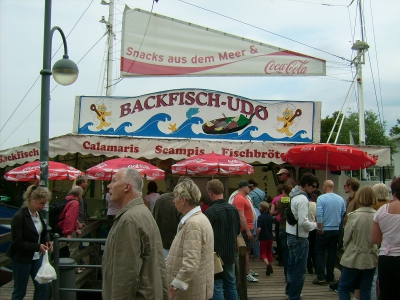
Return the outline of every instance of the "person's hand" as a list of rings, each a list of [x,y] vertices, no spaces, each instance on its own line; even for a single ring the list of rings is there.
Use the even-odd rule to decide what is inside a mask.
[[[256,235],[255,238],[254,242],[257,243],[258,237]]]
[[[172,299],[174,295],[175,291],[176,292],[172,286],[169,286],[169,293],[170,299]]]
[[[46,242],[46,246],[48,247],[48,251],[52,252],[53,250],[53,243],[51,242]]]
[[[42,254],[45,254],[46,250],[48,250],[48,247],[46,245],[42,244],[40,244],[40,250]]]
[[[86,224],[87,223],[84,222],[80,223],[80,225],[81,227],[78,228],[82,228],[86,226]]]
[[[78,234],[79,236],[81,234],[81,230],[77,229],[76,231]]]
[[[71,238],[71,235],[70,234],[65,237],[67,238]]]
[[[253,233],[252,235],[251,231],[248,231],[246,232],[248,240],[251,240],[253,237]]]

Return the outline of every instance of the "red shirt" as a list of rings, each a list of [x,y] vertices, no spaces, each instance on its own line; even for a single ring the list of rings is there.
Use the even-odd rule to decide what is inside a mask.
[[[253,216],[252,207],[251,209],[251,204],[247,199],[246,197],[238,193],[234,198],[233,203],[232,203],[238,210],[239,211],[244,211],[244,213],[248,226],[250,230],[254,229]],[[240,230],[245,230],[242,226]]]

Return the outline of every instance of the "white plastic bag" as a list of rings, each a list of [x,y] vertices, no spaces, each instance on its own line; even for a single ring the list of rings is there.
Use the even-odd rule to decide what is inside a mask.
[[[52,266],[49,262],[48,256],[48,252],[47,249],[45,253],[43,256],[42,264],[35,278],[36,281],[41,284],[48,283],[52,281],[53,280],[57,279],[57,275],[54,268]]]

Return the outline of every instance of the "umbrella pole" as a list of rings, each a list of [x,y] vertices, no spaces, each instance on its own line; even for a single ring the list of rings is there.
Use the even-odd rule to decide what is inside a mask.
[[[327,152],[326,163],[326,179],[327,181],[327,176],[328,166],[329,152]]]

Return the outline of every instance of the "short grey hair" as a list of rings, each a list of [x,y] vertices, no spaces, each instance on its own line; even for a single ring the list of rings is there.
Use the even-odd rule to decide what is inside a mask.
[[[200,190],[196,184],[191,180],[185,180],[176,185],[173,191],[175,197],[179,199],[185,198],[190,206],[197,206],[199,203],[201,197],[201,193]]]
[[[83,190],[80,186],[76,185],[78,186],[73,186],[69,192],[68,191],[68,195],[70,195],[78,197],[81,195],[83,195]]]
[[[143,188],[144,184],[141,174],[136,170],[132,168],[123,168],[122,176],[121,180],[126,183],[130,183],[135,191],[142,193]]]

